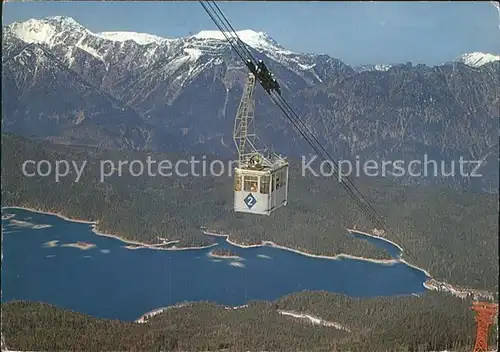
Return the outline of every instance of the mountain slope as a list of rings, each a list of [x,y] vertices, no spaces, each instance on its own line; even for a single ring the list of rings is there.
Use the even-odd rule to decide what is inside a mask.
[[[60,60],[42,46],[35,43],[28,45],[24,43],[11,41],[9,49],[12,54],[4,61],[2,85],[2,96],[3,108],[2,129],[35,137],[51,137],[57,140],[72,143],[110,147],[141,149],[145,147],[145,137],[147,133],[147,126],[140,115],[132,109],[124,106],[112,96],[88,83],[76,72],[67,68]],[[24,70],[12,70],[10,65],[23,66]]]
[[[336,59],[323,54],[300,54],[289,51],[264,33],[247,30],[239,33],[254,55],[264,59],[283,87],[283,95],[336,158],[354,159],[357,155],[362,159],[372,158],[401,159],[407,163],[426,154],[437,161],[444,160],[449,169],[450,161],[462,157],[466,160],[486,160],[481,169],[486,176],[479,179],[458,176],[451,181],[462,187],[472,186],[486,190],[498,190],[498,135],[500,61],[492,61],[475,68],[459,62],[433,67],[407,64],[384,66],[358,71]],[[68,70],[74,72],[98,91],[108,94],[124,107],[133,110],[139,136],[127,138],[127,143],[165,151],[189,150],[195,152],[211,152],[227,156],[235,155],[232,140],[233,123],[247,71],[229,45],[221,39],[221,34],[213,31],[203,31],[193,36],[182,38],[161,38],[144,33],[120,32],[93,33],[72,19],[64,17],[52,17],[44,19],[15,23],[2,29],[4,56],[17,57],[3,64],[7,72],[12,72],[11,83],[5,85],[6,96],[42,96],[42,91],[54,89],[71,92],[73,88],[64,86],[65,81],[54,78],[52,65],[40,65],[38,60],[27,61],[21,58],[25,53],[17,53],[18,43],[32,43],[57,57]],[[309,153],[310,148],[300,137],[279,110],[259,87],[256,93],[256,122],[261,143],[285,154],[298,156]],[[39,135],[60,138],[67,125],[50,123],[50,128],[40,124],[40,112],[15,105],[16,99],[4,108],[3,124],[7,131],[30,135],[29,122],[37,123]],[[64,110],[62,102],[52,100],[43,104],[43,120],[51,115],[51,110]],[[414,178],[402,177],[400,182],[450,182],[450,178]],[[82,110],[99,104],[92,98],[78,103]],[[32,81],[34,86],[22,85],[18,82]],[[109,120],[118,125],[119,116]],[[103,136],[97,135],[92,138],[98,141]],[[27,122],[20,126],[19,119]],[[14,90],[14,83],[21,88]]]
[[[22,350],[49,350],[53,351],[82,350],[86,351],[105,350],[228,351],[301,351],[349,351],[353,352],[406,351],[450,351],[463,352],[471,350],[474,342],[474,314],[469,308],[471,300],[464,300],[439,293],[429,293],[421,297],[384,297],[368,299],[359,299],[323,292],[309,292],[305,291],[271,302],[253,301],[237,310],[207,302],[198,302],[164,310],[141,323],[136,323],[95,318],[73,311],[37,302],[15,301],[2,304],[3,324],[6,346]],[[306,314],[328,320],[349,328],[350,333],[333,327],[311,324],[285,314],[290,312]],[[495,326],[489,340],[489,345],[494,345],[496,341]],[[205,324],[209,316],[210,324]]]

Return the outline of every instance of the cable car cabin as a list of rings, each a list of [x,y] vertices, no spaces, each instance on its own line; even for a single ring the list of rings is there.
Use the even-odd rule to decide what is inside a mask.
[[[269,215],[278,208],[287,204],[288,188],[288,161],[277,157],[273,160],[269,160],[269,165],[264,166],[260,164],[253,165],[249,164],[235,168],[235,181],[234,208],[235,212],[240,212],[261,215]]]

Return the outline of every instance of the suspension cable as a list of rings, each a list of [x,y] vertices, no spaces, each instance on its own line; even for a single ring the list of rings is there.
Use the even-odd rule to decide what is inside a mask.
[[[316,153],[325,161],[331,161],[327,164],[331,167],[332,172],[337,178],[347,192],[356,203],[362,211],[374,224],[385,232],[390,234],[400,242],[402,242],[378,212],[373,207],[368,200],[356,186],[349,176],[341,177],[338,172],[342,170],[328,152],[302,120],[282,96],[274,91],[266,91],[273,102],[277,105],[299,133],[310,145]],[[244,63],[249,60],[256,64],[258,62],[240,38],[226,17],[214,1],[207,1],[199,0],[202,6]],[[415,260],[411,253],[405,250],[409,257]],[[210,6],[210,11],[205,4],[206,2]],[[230,39],[235,39],[234,46]],[[230,38],[228,34],[231,34]]]

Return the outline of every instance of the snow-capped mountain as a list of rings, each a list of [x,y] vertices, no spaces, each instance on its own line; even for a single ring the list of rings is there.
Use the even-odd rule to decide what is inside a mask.
[[[486,64],[493,62],[500,61],[500,55],[495,55],[490,53],[476,52],[466,53],[461,55],[453,61],[446,63],[451,64],[454,62],[459,62],[467,65],[473,67],[479,67]],[[370,65],[363,65],[355,67],[356,72],[373,71],[386,71],[395,65],[393,64],[372,64]]]
[[[125,53],[129,56],[132,51],[135,58],[128,62],[130,68],[151,66],[163,61],[167,57],[172,58],[169,65],[164,66],[165,76],[175,75],[177,83],[182,86],[208,66],[221,65],[220,55],[225,54],[232,59],[229,64],[237,68],[244,66],[233,52],[222,33],[215,31],[202,31],[195,35],[187,37],[170,39],[147,34],[131,32],[113,32],[93,33],[71,18],[56,16],[38,20],[34,19],[23,22],[13,24],[4,29],[3,37],[9,39],[9,34],[13,35],[25,42],[40,44],[58,52],[68,66],[74,69],[74,63],[79,51],[83,51],[104,64],[106,69]],[[252,52],[257,55],[263,55],[275,61],[277,65],[291,70],[308,84],[318,83],[326,78],[322,73],[329,74],[322,69],[317,73],[315,69],[319,59],[322,64],[321,55],[301,55],[285,49],[265,33],[251,30],[238,31],[239,38],[252,48]],[[334,69],[343,64],[338,60],[331,59],[330,63]],[[348,69],[346,64],[344,69]]]
[[[120,42],[124,42],[129,40],[133,41],[137,44],[141,45],[145,45],[153,43],[160,44],[160,43],[168,41],[168,39],[153,35],[145,33],[130,32],[124,31],[119,32],[102,32],[93,34],[104,39],[114,41]]]
[[[44,56],[50,55],[58,60],[58,67],[64,67],[100,92],[105,92],[128,107],[132,106],[141,113],[146,121],[162,116],[155,124],[171,124],[165,118],[166,111],[174,105],[188,111],[199,111],[191,122],[175,122],[173,127],[177,130],[188,131],[212,122],[199,120],[204,108],[192,108],[190,95],[201,96],[206,95],[207,105],[213,104],[213,92],[218,92],[216,100],[221,100],[222,108],[217,109],[224,118],[234,115],[245,77],[246,68],[221,33],[213,31],[203,31],[195,35],[181,38],[163,38],[147,34],[128,32],[114,32],[94,33],[71,18],[56,16],[38,20],[34,19],[9,25],[2,30],[4,57],[13,56],[9,66],[18,67],[16,81],[32,81],[36,72],[47,69],[41,61],[31,62],[29,57],[40,57],[32,52],[44,49]],[[288,51],[264,33],[247,30],[238,33],[255,57],[264,58],[280,81],[284,91],[294,91],[307,88],[319,83],[328,82],[355,71],[340,61],[325,55],[307,54],[302,55]],[[226,133],[218,131],[201,138],[201,143],[206,139],[216,139],[220,144],[220,136]],[[202,93],[189,93],[196,86]],[[225,145],[232,145],[228,137]],[[33,46],[26,49],[28,43]],[[232,128],[229,123],[226,127]]]
[[[488,53],[478,52],[474,52],[472,53],[468,53],[460,55],[455,61],[460,62],[472,67],[479,67],[488,63],[500,61],[500,55],[496,55]]]
[[[246,68],[220,32],[204,31],[184,38],[163,38],[149,34],[130,32],[114,32],[94,33],[71,18],[57,16],[10,24],[2,29],[3,78],[2,83],[3,112],[2,125],[4,131],[81,144],[103,144],[112,147],[224,153],[231,157],[234,153],[232,134],[234,119],[247,73]],[[494,184],[498,183],[497,154],[499,109],[497,91],[499,84],[500,62],[492,61],[475,68],[451,63],[435,67],[408,64],[378,65],[357,70],[326,54],[302,54],[289,51],[263,32],[246,30],[237,33],[255,57],[264,59],[281,84],[284,97],[323,144],[338,158],[350,158],[355,155],[406,160],[426,153],[437,158],[449,158],[459,155],[493,160]],[[301,155],[311,149],[300,137],[282,113],[259,87],[256,91],[256,122],[261,143],[284,154]]]
[[[467,65],[473,67],[479,67],[486,64],[493,62],[500,61],[500,56],[489,53],[478,52],[466,53],[461,55],[453,61],[446,63],[451,64],[454,62],[459,62]],[[355,67],[356,72],[373,71],[386,71],[396,65],[392,64],[372,64],[370,65],[363,65]]]

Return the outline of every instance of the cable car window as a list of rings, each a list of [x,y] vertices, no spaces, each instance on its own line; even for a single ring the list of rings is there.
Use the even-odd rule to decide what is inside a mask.
[[[264,194],[268,194],[269,192],[269,176],[262,176],[260,180],[260,193]]]
[[[241,191],[242,187],[242,176],[240,175],[236,175],[235,178],[235,191]]]
[[[275,175],[273,173],[271,176],[271,192],[274,192],[276,187]]]
[[[279,171],[276,175],[276,189],[277,189],[281,188],[282,184],[281,183],[281,176]]]
[[[286,186],[286,170],[283,170],[282,173],[282,185],[285,186]]]
[[[256,192],[258,187],[258,177],[256,176],[244,176],[244,191],[249,192]]]

